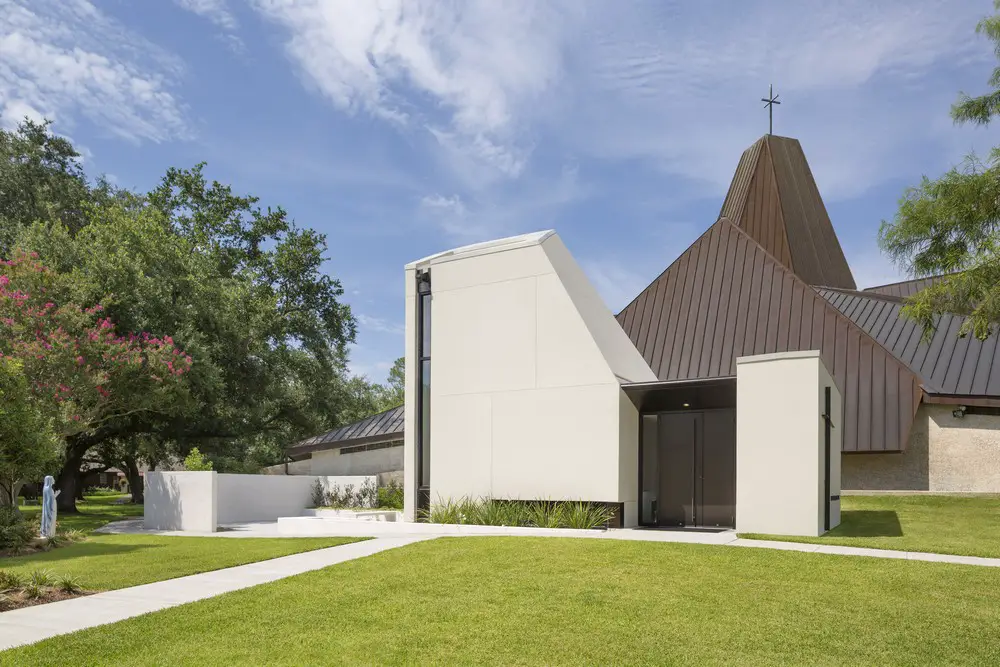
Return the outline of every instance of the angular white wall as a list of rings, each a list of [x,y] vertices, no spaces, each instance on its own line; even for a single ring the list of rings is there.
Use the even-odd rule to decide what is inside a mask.
[[[841,394],[816,350],[742,357],[737,360],[737,414],[736,529],[740,532],[814,536],[824,533],[825,515],[825,387],[831,387],[831,413],[832,419],[830,464],[831,496],[839,496],[842,416]],[[831,503],[830,527],[838,526],[840,519],[839,499]]]
[[[276,520],[281,517],[300,516],[304,509],[311,506],[313,485],[318,479],[328,489],[335,484],[342,488],[351,484],[357,489],[367,481],[376,483],[375,476],[271,475],[219,474],[213,471],[197,471],[165,472],[155,471],[144,475],[144,525],[147,529],[173,531],[214,532],[220,524]]]
[[[556,234],[545,232],[454,250],[408,265],[406,272],[406,427],[404,457],[407,519],[413,520],[416,491],[416,317],[415,270],[431,270],[431,499],[483,496],[528,499],[574,499],[626,503],[626,524],[636,519],[638,415],[619,387],[622,382],[656,379]]]

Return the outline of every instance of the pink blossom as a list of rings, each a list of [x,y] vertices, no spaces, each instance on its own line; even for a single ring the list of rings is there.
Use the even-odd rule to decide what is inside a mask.
[[[83,365],[85,360],[83,356],[77,356],[76,359],[76,363],[79,365]]]
[[[9,284],[9,280],[8,276],[4,275],[0,275],[0,286],[4,286],[8,284]]]

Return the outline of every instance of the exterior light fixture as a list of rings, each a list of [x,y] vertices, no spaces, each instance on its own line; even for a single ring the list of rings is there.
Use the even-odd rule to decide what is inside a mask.
[[[684,403],[683,402],[682,407],[687,408],[691,407],[689,403]]]
[[[966,410],[966,406],[959,406],[957,409],[953,410],[953,417],[960,419],[964,417]]]

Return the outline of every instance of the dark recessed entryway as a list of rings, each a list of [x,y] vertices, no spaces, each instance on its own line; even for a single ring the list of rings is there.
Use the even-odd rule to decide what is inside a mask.
[[[735,518],[735,409],[665,413],[657,415],[659,478],[655,523],[665,526],[733,527]]]
[[[736,467],[735,378],[723,378],[706,381],[645,383],[641,385],[625,385],[624,389],[640,411],[639,479],[640,487],[640,526],[700,528],[730,528],[735,526]]]

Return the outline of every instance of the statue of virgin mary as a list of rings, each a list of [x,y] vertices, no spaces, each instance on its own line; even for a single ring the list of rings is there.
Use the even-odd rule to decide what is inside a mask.
[[[42,514],[41,521],[41,533],[42,537],[54,537],[56,532],[56,519],[57,515],[56,498],[59,495],[60,491],[54,489],[54,478],[51,476],[44,477]]]

